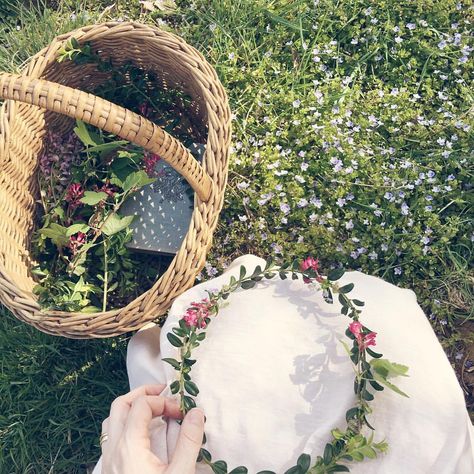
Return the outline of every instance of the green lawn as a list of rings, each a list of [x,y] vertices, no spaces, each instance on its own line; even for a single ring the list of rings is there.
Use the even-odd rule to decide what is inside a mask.
[[[376,275],[401,286],[413,289],[456,368],[463,388],[472,392],[466,399],[469,406],[473,406],[470,359],[474,359],[472,299],[472,215],[473,111],[472,12],[467,1],[439,0],[340,0],[300,1],[220,0],[181,2],[171,11],[144,12],[136,0],[114,2],[103,0],[66,1],[35,10],[0,4],[0,70],[13,71],[57,34],[98,20],[137,18],[178,33],[203,53],[217,71],[227,90],[235,120],[229,179],[225,205],[203,278],[214,275],[238,255],[249,252],[265,255],[299,257],[311,254],[319,258],[327,268],[335,262]],[[16,320],[5,309],[0,320],[0,473],[78,473],[97,458],[100,425],[113,398],[127,389],[124,361],[126,338],[103,341],[72,341],[44,335]]]

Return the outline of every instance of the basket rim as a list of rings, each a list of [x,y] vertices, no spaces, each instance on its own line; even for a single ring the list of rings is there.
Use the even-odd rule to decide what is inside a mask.
[[[219,126],[214,126],[213,119],[217,114],[203,92],[201,99],[207,110],[207,133],[206,148],[202,161],[204,169],[209,173],[208,166],[215,171],[210,175],[213,181],[220,178],[212,190],[209,200],[209,207],[195,194],[193,211],[187,232],[178,251],[169,266],[152,287],[124,306],[105,311],[91,313],[48,310],[41,309],[34,294],[19,287],[14,288],[16,295],[10,294],[9,299],[15,296],[19,303],[23,302],[23,309],[19,309],[18,314],[13,310],[16,316],[46,332],[59,333],[57,329],[62,328],[67,331],[67,326],[74,326],[78,319],[82,321],[81,328],[112,318],[115,325],[120,325],[120,314],[131,310],[138,311],[144,314],[153,309],[153,297],[162,282],[169,280],[167,284],[172,283],[184,262],[192,263],[194,278],[204,265],[207,252],[212,242],[212,234],[217,224],[217,218],[223,204],[224,191],[227,181],[227,172],[231,122],[227,96],[214,69],[206,60],[203,55],[175,34],[161,30],[153,26],[135,22],[105,22],[98,24],[85,26],[58,36],[47,46],[34,55],[25,65],[22,71],[33,77],[41,78],[49,65],[55,62],[56,53],[69,38],[74,37],[81,42],[97,40],[118,34],[140,32],[140,39],[164,38],[178,46],[181,53],[190,55],[194,62],[189,66],[191,73],[193,68],[202,69],[212,86],[209,91],[214,99],[219,101],[224,114],[215,121]],[[208,231],[210,235],[202,249],[200,258],[196,258],[196,251],[191,259],[185,255],[191,255],[187,248],[187,239],[196,221],[201,228],[194,233]],[[7,122],[22,109],[7,100],[0,112],[0,134],[8,135],[8,127],[1,128],[2,114]],[[92,337],[107,337],[136,329],[147,322],[156,319],[157,315],[153,317],[146,316],[140,322],[113,334],[96,335]],[[220,131],[222,146],[222,156],[215,158],[213,136]],[[14,279],[0,260],[0,278],[13,284]],[[182,285],[181,292],[194,285],[193,281]],[[25,306],[32,308],[28,315]],[[3,287],[0,283],[0,294]]]

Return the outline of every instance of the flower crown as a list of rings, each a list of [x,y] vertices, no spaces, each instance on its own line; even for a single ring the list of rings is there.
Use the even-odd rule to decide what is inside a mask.
[[[332,303],[337,294],[342,314],[352,319],[345,332],[352,346],[341,340],[354,367],[355,377],[354,381],[355,403],[345,414],[347,425],[344,430],[336,428],[331,431],[331,439],[325,446],[324,453],[312,460],[309,454],[303,453],[297,458],[296,465],[287,470],[284,474],[323,474],[337,472],[349,472],[349,468],[343,463],[347,461],[362,461],[367,458],[372,459],[389,448],[385,441],[374,442],[372,433],[368,438],[361,432],[365,426],[374,431],[366,416],[372,413],[369,402],[373,401],[375,392],[389,388],[406,397],[408,396],[392,383],[389,379],[396,376],[407,376],[408,367],[382,359],[382,355],[369,348],[376,345],[376,333],[367,328],[359,320],[364,302],[347,297],[354,287],[353,282],[340,287],[337,282],[345,272],[343,268],[333,269],[324,277],[319,271],[319,261],[311,256],[301,262],[297,261],[276,266],[271,259],[267,260],[264,268],[257,266],[251,274],[247,274],[246,268],[241,265],[239,278],[231,277],[229,283],[217,291],[207,292],[209,297],[197,302],[193,302],[179,321],[179,327],[174,327],[167,337],[170,343],[179,349],[180,360],[169,358],[162,359],[171,365],[178,373],[178,378],[170,385],[171,393],[179,395],[181,411],[185,414],[196,405],[195,398],[199,392],[197,385],[191,379],[190,372],[196,360],[191,359],[192,350],[199,346],[206,337],[206,329],[214,316],[218,314],[220,305],[237,289],[252,289],[262,278],[271,279],[278,275],[283,281],[290,276],[295,280],[302,276],[304,282],[323,292],[325,302]],[[226,462],[222,460],[213,461],[211,454],[207,449],[201,448],[198,460],[210,466],[215,474],[248,474],[248,469],[242,465],[229,471]],[[270,470],[263,470],[256,474],[276,474]],[[203,445],[207,441],[204,435]]]

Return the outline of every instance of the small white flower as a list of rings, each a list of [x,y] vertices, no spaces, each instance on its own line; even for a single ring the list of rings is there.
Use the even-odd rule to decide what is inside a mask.
[[[348,231],[349,230],[354,228],[354,225],[352,219],[351,219],[347,222],[346,222],[345,227]]]
[[[322,206],[323,205],[321,200],[320,199],[313,196],[310,200],[310,203],[316,207],[316,208],[320,209]]]
[[[281,254],[283,249],[282,248],[281,246],[275,243],[272,243],[271,246],[275,254],[276,253]]]
[[[403,38],[399,37],[401,36],[396,36],[398,37],[395,37],[395,41],[398,45],[399,44],[403,42]]]
[[[301,101],[298,99],[294,101],[293,102],[292,104],[294,108],[299,108],[301,104]]]
[[[395,267],[394,270],[394,274],[396,275],[400,275],[402,274],[402,270],[401,267]]]

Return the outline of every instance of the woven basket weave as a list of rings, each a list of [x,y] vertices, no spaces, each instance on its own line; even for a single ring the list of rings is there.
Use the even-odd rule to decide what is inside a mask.
[[[0,98],[6,99],[0,112],[0,301],[20,319],[47,333],[74,338],[90,338],[109,337],[136,330],[165,312],[177,296],[193,285],[196,276],[203,267],[222,205],[227,177],[228,155],[230,140],[230,113],[226,94],[214,70],[198,52],[176,36],[152,27],[134,23],[107,23],[82,28],[58,37],[48,46],[30,60],[22,75],[0,74]],[[153,287],[125,307],[105,312],[88,314],[41,310],[33,291],[35,284],[30,272],[33,262],[29,252],[30,241],[36,221],[38,190],[37,180],[38,160],[48,131],[68,133],[74,123],[74,119],[78,119],[103,129],[159,155],[184,177],[195,191],[194,209],[188,232],[170,266]],[[95,64],[77,65],[70,61],[57,62],[57,53],[71,36],[81,44],[88,43],[102,58],[111,58],[115,66],[130,62],[157,75],[157,87],[180,89],[192,98],[191,110],[186,111],[195,123],[200,123],[207,133],[206,149],[201,166],[182,144],[150,121],[132,112],[86,92],[107,80],[107,73],[97,71]]]

